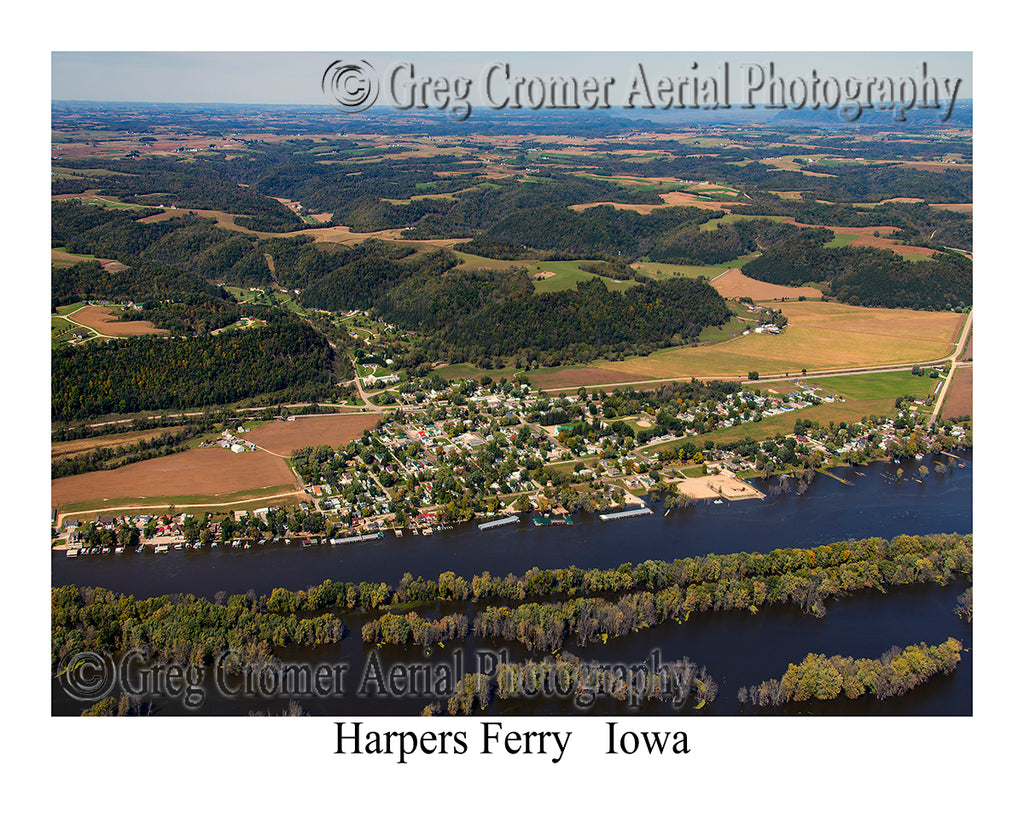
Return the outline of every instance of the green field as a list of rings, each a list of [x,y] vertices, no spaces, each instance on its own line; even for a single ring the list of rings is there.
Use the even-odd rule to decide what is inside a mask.
[[[925,376],[914,376],[909,371],[806,379],[806,383],[826,389],[854,401],[886,399],[893,399],[905,395],[913,395],[923,399],[935,390],[936,380]]]
[[[137,210],[141,210],[160,206],[125,203],[111,197],[105,197],[81,195],[73,198],[77,198],[81,203],[96,205],[113,209]]]
[[[460,267],[467,269],[487,269],[501,271],[507,270],[516,267],[521,267],[525,265],[532,264],[534,260],[506,260],[494,259],[458,251],[451,251],[463,261]]]
[[[780,222],[787,218],[783,216],[767,216],[735,214],[726,214],[728,215],[702,223],[699,230],[706,231],[716,230],[719,224],[731,223],[743,220],[766,220]]]
[[[529,267],[527,272],[531,277],[535,274],[548,271],[556,274],[547,278],[534,280],[535,292],[544,293],[561,291],[575,288],[579,282],[593,278],[601,278],[610,290],[624,290],[636,286],[637,282],[630,280],[620,281],[586,272],[580,269],[579,265],[589,260],[578,261],[557,261],[541,262],[533,264]],[[598,263],[593,260],[589,263]]]
[[[512,367],[489,369],[483,369],[468,363],[458,363],[440,367],[432,372],[441,378],[447,380],[466,378],[478,379],[488,375],[492,380],[499,380],[503,377],[509,378],[522,370]]]
[[[704,342],[712,342],[723,341],[741,333],[754,325],[755,319],[744,319],[734,315],[730,320],[720,327],[714,326],[709,326],[704,328],[698,337],[699,341]]]
[[[794,423],[799,419],[810,419],[824,424],[844,422],[855,423],[869,415],[892,415],[896,398],[910,394],[922,399],[931,394],[937,381],[926,376],[914,376],[908,371],[823,378],[807,379],[802,382],[812,386],[820,386],[846,399],[834,403],[817,405],[725,429],[689,437],[693,439],[712,440],[717,444],[728,444],[748,438],[765,439],[780,434],[786,435],[793,432]],[[773,390],[782,394],[794,386],[790,383],[767,382],[761,385],[750,381],[744,386],[749,389]],[[680,442],[669,442],[645,448],[648,452],[677,449]]]
[[[693,278],[705,277],[710,280],[733,268],[741,268],[748,262],[757,257],[758,253],[751,253],[720,264],[712,265],[677,265],[658,262],[642,262],[637,266],[637,270],[655,279],[661,279],[681,276]]]
[[[835,237],[824,245],[825,248],[837,248],[844,247],[859,237],[855,234],[835,233]]]

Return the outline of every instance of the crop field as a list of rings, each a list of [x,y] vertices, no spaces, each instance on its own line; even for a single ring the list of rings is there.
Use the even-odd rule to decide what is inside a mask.
[[[624,381],[697,377],[710,378],[745,379],[751,370],[762,374],[800,373],[802,369],[825,370],[936,360],[950,354],[963,319],[961,314],[857,307],[830,302],[786,302],[782,309],[790,322],[781,335],[751,334],[709,346],[672,348],[657,351],[648,356],[613,362],[595,362],[587,368],[562,370],[542,379],[549,388],[578,386],[585,383],[612,383],[620,377]],[[543,370],[531,372],[531,382],[538,383]],[[585,372],[594,379],[587,382],[572,374]],[[603,377],[594,370],[604,370],[610,377]]]
[[[973,414],[973,365],[960,365],[954,370],[953,380],[946,395],[940,414],[945,418],[953,418]]]
[[[156,429],[118,433],[109,435],[54,442],[51,443],[51,459],[69,457],[81,454],[104,447],[114,448],[133,444],[143,441],[147,441],[165,434],[179,431],[182,427],[167,427]]]
[[[893,401],[899,396],[908,395],[924,398],[934,391],[936,381],[926,376],[916,376],[907,371],[901,371],[804,379],[805,383],[822,388],[852,401],[868,401],[882,399]]]
[[[71,315],[73,320],[88,327],[105,336],[122,337],[145,335],[169,335],[169,331],[155,327],[150,321],[118,321],[110,308],[98,305],[89,305]]]
[[[737,298],[745,296],[758,301],[768,301],[784,299],[797,300],[802,296],[806,299],[820,300],[822,296],[821,291],[810,286],[792,287],[762,282],[748,277],[739,269],[734,267],[725,271],[710,283],[724,298]]]
[[[554,392],[561,389],[574,389],[580,386],[595,384],[612,384],[638,380],[638,376],[629,372],[610,369],[615,365],[610,363],[608,367],[600,366],[569,368],[548,368],[532,371],[528,374],[531,385],[539,389]]]
[[[712,200],[705,196],[700,196],[688,191],[672,191],[659,194],[666,206],[686,206],[702,208],[714,210],[728,210],[727,203]]]
[[[569,209],[579,212],[591,208],[602,206],[610,206],[616,209],[625,210],[630,210],[645,215],[649,214],[656,209],[666,207],[664,204],[638,204],[611,202],[590,202],[588,203],[570,205]]]
[[[243,435],[244,439],[281,457],[287,457],[295,450],[305,446],[324,444],[337,448],[362,435],[364,431],[375,426],[380,416],[368,413],[364,414],[345,414],[304,417],[289,421],[277,421],[262,425]]]
[[[68,253],[64,248],[51,248],[51,264],[61,267],[68,266],[85,261],[91,261],[96,259],[94,255]]]
[[[195,496],[215,496],[227,493],[247,492],[256,493],[269,487],[295,487],[294,478],[285,460],[265,452],[234,453],[225,449],[211,447],[197,449],[132,464],[112,470],[80,474],[51,481],[51,504],[58,509],[74,504],[94,503],[98,506],[130,499],[158,499]]]

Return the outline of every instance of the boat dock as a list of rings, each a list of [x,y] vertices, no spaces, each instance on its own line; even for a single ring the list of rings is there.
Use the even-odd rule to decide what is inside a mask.
[[[533,524],[536,526],[561,525],[573,525],[573,518],[567,513],[563,515],[555,517],[533,517]]]
[[[493,520],[478,524],[478,529],[485,530],[513,523],[518,522],[519,518],[516,516],[508,516],[497,520]]]
[[[332,538],[329,542],[333,545],[338,545],[372,540],[383,539],[385,533],[381,532],[368,534],[351,536],[343,538]]]
[[[599,514],[599,519],[603,521],[632,517],[648,515],[653,514],[651,509],[647,507],[640,507],[640,508],[609,513]]]

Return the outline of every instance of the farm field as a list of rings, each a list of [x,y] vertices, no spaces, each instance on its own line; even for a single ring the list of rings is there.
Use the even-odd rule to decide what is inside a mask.
[[[914,395],[918,397],[925,397],[934,391],[936,381],[926,376],[916,376],[907,371],[803,379],[804,383],[822,388],[853,401],[884,399],[894,400],[901,395]]]
[[[756,280],[744,275],[739,268],[734,267],[725,271],[710,283],[724,298],[737,298],[745,296],[760,301],[786,299],[796,300],[800,298],[819,300],[823,297],[821,291],[810,286],[794,287],[773,284]]]
[[[945,418],[953,418],[973,414],[973,365],[958,365],[953,374],[953,380],[950,386],[941,410],[941,416]]]
[[[655,279],[660,279],[681,276],[693,278],[705,277],[709,279],[713,279],[732,268],[740,268],[759,254],[753,253],[716,265],[679,265],[657,262],[640,262],[632,264],[633,268]]]
[[[105,336],[124,337],[147,335],[170,335],[169,331],[155,327],[150,321],[116,321],[113,310],[108,307],[97,305],[89,305],[69,315],[73,320],[88,327]]]
[[[636,282],[632,280],[621,281],[602,276],[598,276],[580,269],[579,265],[587,261],[547,261],[534,264],[528,268],[527,275],[534,279],[534,290],[539,293],[555,292],[575,288],[579,282],[595,278],[601,278],[610,290],[624,290],[636,286]]]
[[[709,346],[672,348],[618,362],[595,362],[585,369],[596,379],[587,383],[572,374],[581,370],[565,369],[543,380],[548,388],[568,387],[588,383],[611,383],[624,374],[624,380],[649,380],[687,377],[745,379],[751,370],[763,375],[778,373],[798,373],[803,369],[838,369],[935,360],[950,354],[963,318],[961,314],[857,307],[830,302],[786,302],[783,310],[790,323],[781,335],[752,334]],[[531,371],[531,382],[538,383],[542,371]],[[611,377],[603,378],[593,370],[605,370]]]
[[[616,370],[611,367],[620,362],[613,362],[606,366],[554,368],[544,368],[528,372],[531,385],[543,390],[556,391],[560,389],[568,389],[591,384],[613,384],[637,380],[641,377],[624,370]]]
[[[458,267],[470,270],[477,269],[504,271],[516,267],[520,267],[530,262],[521,260],[506,260],[492,259],[485,257],[458,251],[452,251],[456,256],[462,259],[462,264]]]
[[[295,487],[294,476],[283,459],[262,451],[235,453],[225,449],[211,447],[191,450],[132,464],[112,470],[80,474],[51,481],[51,505],[60,510],[67,506],[87,502],[101,506],[106,503],[128,499],[153,500],[189,496],[212,496],[240,492],[256,493],[269,487]]]
[[[359,414],[305,417],[290,421],[276,421],[262,425],[245,434],[244,439],[282,457],[288,457],[293,450],[306,446],[325,444],[336,448],[362,435],[364,431],[375,426],[380,416],[373,414]]]
[[[51,458],[68,457],[85,453],[103,447],[113,448],[150,440],[164,434],[178,432],[182,427],[166,427],[162,428],[113,434],[104,436],[84,438],[67,441],[60,441],[51,443]]]

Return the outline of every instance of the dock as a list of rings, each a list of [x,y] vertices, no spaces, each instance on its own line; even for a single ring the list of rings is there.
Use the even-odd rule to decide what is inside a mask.
[[[653,514],[651,509],[647,507],[640,507],[640,508],[609,513],[600,514],[599,519],[603,521],[632,517],[649,515]]]
[[[509,524],[518,522],[519,520],[518,516],[511,516],[478,524],[478,529],[485,530]]]
[[[573,525],[573,519],[570,514],[566,514],[556,517],[533,517],[533,524],[536,526],[561,525]]]
[[[358,535],[341,538],[332,538],[330,541],[331,545],[336,545],[382,539],[383,539],[384,535],[383,531],[369,534]]]

